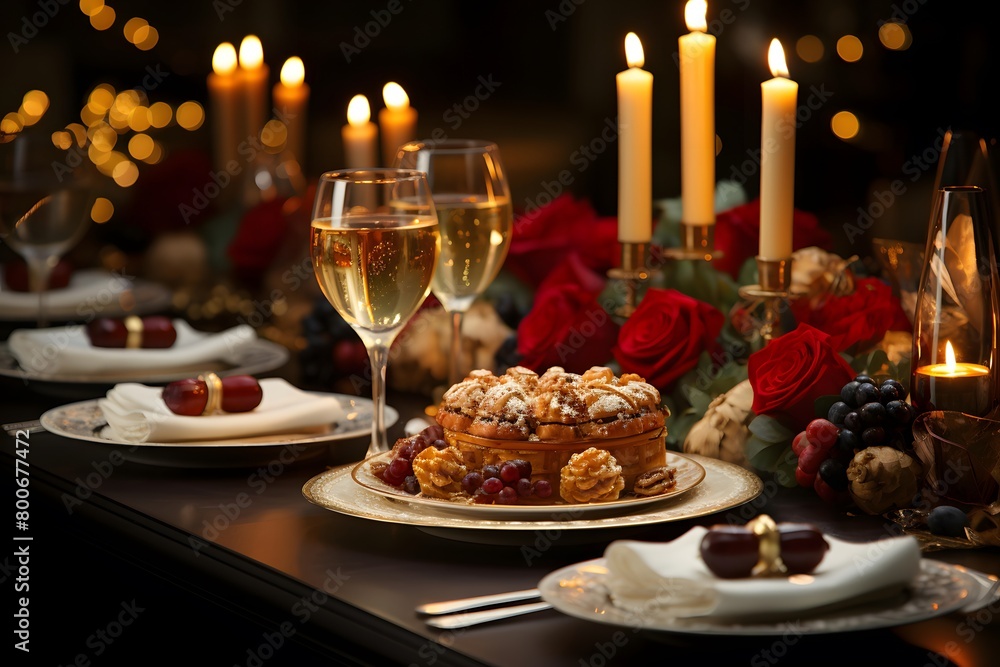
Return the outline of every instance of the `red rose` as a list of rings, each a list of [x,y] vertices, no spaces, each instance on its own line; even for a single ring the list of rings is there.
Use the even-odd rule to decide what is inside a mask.
[[[511,244],[504,267],[516,276],[533,287],[538,287],[555,265],[552,258],[564,257],[573,252],[578,254],[583,264],[594,271],[603,274],[618,263],[617,220],[612,217],[599,218],[589,202],[577,200],[568,194],[563,194],[547,205],[527,211],[515,219]]]
[[[672,289],[649,288],[635,311],[622,327],[613,353],[623,372],[636,373],[658,388],[666,390],[677,379],[696,366],[702,351],[712,351],[717,345],[716,340],[724,324],[724,315],[712,306]]]
[[[807,300],[793,302],[797,318],[830,335],[830,343],[836,351],[843,351],[854,348],[860,351],[869,349],[883,339],[887,331],[911,331],[912,326],[890,286],[877,278],[863,278],[855,281],[855,290],[850,294],[839,297],[831,297],[819,308],[811,309]]]
[[[739,272],[746,260],[757,255],[760,235],[760,200],[756,199],[743,205],[732,208],[718,214],[715,229],[715,247],[723,254],[713,260],[713,267],[738,279]],[[815,215],[796,209],[793,213],[793,250],[813,246],[830,249],[832,245],[832,238],[828,231],[821,228]]]
[[[748,376],[754,392],[752,408],[757,415],[768,414],[796,432],[803,430],[814,417],[814,401],[821,396],[838,394],[844,385],[852,380],[856,374],[830,343],[830,336],[806,324],[800,324],[796,329],[773,340],[762,349],[752,354],[748,361]]]
[[[571,372],[582,373],[593,366],[606,364],[618,333],[618,327],[596,299],[605,285],[603,278],[587,268],[576,254],[572,254],[551,272],[536,293],[531,311],[520,322],[517,332],[518,352],[521,356],[520,364],[541,373],[553,366],[560,366]]]

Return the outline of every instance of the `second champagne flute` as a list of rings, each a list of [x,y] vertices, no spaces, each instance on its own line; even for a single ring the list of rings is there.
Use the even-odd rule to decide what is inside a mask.
[[[426,172],[440,223],[441,253],[432,284],[433,293],[452,317],[452,331],[449,382],[453,385],[461,380],[464,374],[462,367],[461,325],[463,315],[496,277],[506,257],[511,241],[513,215],[508,182],[497,145],[489,141],[455,139],[442,141],[411,142],[400,147],[395,162],[398,167]]]
[[[315,275],[324,294],[338,312],[359,335],[367,349],[371,363],[374,412],[371,443],[367,456],[390,451],[384,421],[385,383],[389,347],[429,293],[439,251],[438,221],[424,172],[397,169],[343,170],[322,174],[317,185],[311,232],[310,249]]]

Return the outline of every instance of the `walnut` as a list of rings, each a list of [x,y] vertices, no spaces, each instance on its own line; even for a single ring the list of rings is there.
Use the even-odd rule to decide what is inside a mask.
[[[454,447],[450,447],[440,450],[434,447],[427,447],[416,456],[412,462],[413,469],[423,495],[434,498],[451,499],[462,495],[461,479],[467,474],[468,470],[458,449]]]
[[[562,469],[560,475],[560,495],[567,503],[583,503],[616,500],[624,487],[624,480],[621,467],[609,452],[592,447],[573,455]]]
[[[880,514],[895,507],[906,507],[910,505],[920,485],[923,476],[921,464],[906,453],[887,446],[876,446],[860,450],[848,466],[847,475],[850,482],[849,490],[856,505],[868,514]]]

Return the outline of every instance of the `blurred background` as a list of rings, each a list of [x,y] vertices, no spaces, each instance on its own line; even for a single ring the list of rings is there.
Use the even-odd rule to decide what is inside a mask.
[[[288,56],[301,56],[310,93],[303,167],[306,178],[344,165],[343,127],[350,97],[365,93],[376,121],[384,82],[401,83],[419,114],[416,134],[493,139],[501,146],[517,211],[556,189],[559,172],[569,170],[573,181],[563,189],[590,200],[601,215],[616,215],[617,146],[595,141],[616,116],[615,74],[626,67],[622,41],[629,30],[639,33],[645,52],[645,69],[654,75],[653,198],[674,198],[680,194],[679,77],[674,59],[678,37],[686,32],[682,0],[512,0],[499,4],[456,0],[379,0],[361,3],[242,0],[161,3],[145,0],[6,0],[2,8],[0,115],[27,109],[33,132],[50,133],[88,122],[86,108],[97,86],[120,92],[145,87],[141,106],[168,105],[171,113],[163,127],[122,120],[112,147],[116,167],[104,165],[103,195],[109,203],[74,254],[142,258],[164,233],[223,234],[235,229],[221,200],[185,219],[177,207],[210,180],[212,141],[207,79],[216,45],[255,33],[261,40],[272,86]],[[805,3],[770,0],[710,0],[708,11],[709,31],[717,36],[716,75],[717,177],[738,180],[751,198],[757,196],[760,135],[760,83],[770,77],[765,56],[772,36],[783,41],[792,78],[799,83],[795,207],[817,214],[841,254],[867,254],[874,237],[924,242],[940,141],[948,128],[970,131],[992,143],[998,118],[994,70],[998,61],[996,6],[928,0],[818,0]],[[208,267],[226,272],[231,258],[209,243]],[[861,235],[844,232],[865,219]],[[154,270],[147,260],[133,269]]]

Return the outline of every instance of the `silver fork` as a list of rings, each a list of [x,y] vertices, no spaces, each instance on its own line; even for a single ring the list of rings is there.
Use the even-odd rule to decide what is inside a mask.
[[[437,628],[448,629],[462,628],[553,608],[551,604],[543,601],[507,607],[477,611],[468,611],[489,606],[521,601],[538,599],[541,595],[536,588],[518,591],[424,604],[416,608],[417,613],[433,616],[425,620],[427,624]]]

